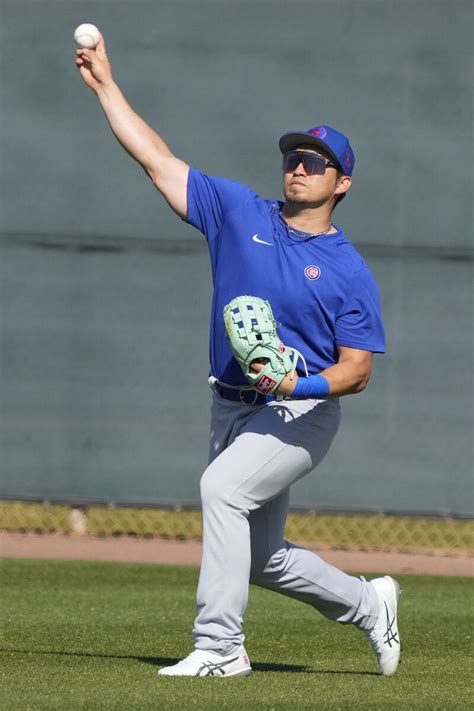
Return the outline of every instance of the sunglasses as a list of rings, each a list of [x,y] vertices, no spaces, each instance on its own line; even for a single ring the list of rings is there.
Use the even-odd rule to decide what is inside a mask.
[[[283,168],[284,172],[293,172],[302,163],[305,171],[307,175],[324,175],[326,168],[329,167],[338,168],[338,166],[321,155],[313,152],[295,151],[286,152],[283,158]]]

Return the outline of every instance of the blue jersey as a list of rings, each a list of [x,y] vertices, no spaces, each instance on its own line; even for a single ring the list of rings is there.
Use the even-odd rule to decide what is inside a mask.
[[[222,382],[232,385],[247,384],[239,365],[233,357],[226,337],[223,315],[224,306],[236,296],[245,295],[258,296],[270,302],[282,342],[300,351],[305,358],[310,376],[338,362],[338,345],[375,352],[385,352],[384,334],[378,290],[372,274],[361,256],[340,230],[332,234],[316,236],[296,234],[289,230],[281,215],[282,203],[262,199],[248,187],[227,179],[211,177],[191,168],[188,180],[188,208],[187,221],[206,235],[211,259],[214,290],[212,303],[210,337],[210,361],[212,374]],[[303,365],[299,365],[298,374],[304,375]]]

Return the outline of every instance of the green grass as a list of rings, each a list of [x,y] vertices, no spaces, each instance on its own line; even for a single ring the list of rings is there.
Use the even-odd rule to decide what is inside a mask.
[[[394,678],[382,678],[376,673],[376,663],[365,636],[352,627],[328,622],[307,605],[252,587],[246,623],[246,644],[255,672],[247,678],[225,679],[174,679],[157,677],[156,666],[173,662],[190,651],[197,569],[192,568],[130,564],[17,560],[3,560],[0,564],[1,639],[0,682],[0,708],[7,710],[144,709],[350,709],[466,709],[471,707],[469,661],[472,628],[471,583],[469,579],[420,576],[398,576],[404,590],[400,618],[403,643],[403,664]]]

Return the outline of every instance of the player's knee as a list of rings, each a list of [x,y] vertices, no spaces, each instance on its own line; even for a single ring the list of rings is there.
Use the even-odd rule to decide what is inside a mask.
[[[201,500],[203,507],[227,506],[229,503],[227,494],[223,485],[222,478],[216,470],[211,465],[204,473],[201,479],[200,486],[200,490]]]
[[[200,486],[201,501],[203,512],[217,509],[226,510],[229,514],[234,513],[248,517],[249,513],[248,503],[245,498],[240,493],[235,491],[235,486],[227,486],[223,480],[222,472],[215,471],[211,465],[206,471],[201,479]]]
[[[203,505],[211,503],[218,497],[218,488],[216,478],[212,474],[212,473],[208,468],[204,473],[201,479],[200,484],[200,491],[201,501]]]

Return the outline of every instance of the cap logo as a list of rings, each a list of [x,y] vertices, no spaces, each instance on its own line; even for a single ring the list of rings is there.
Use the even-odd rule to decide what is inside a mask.
[[[306,277],[311,280],[315,280],[319,278],[321,274],[321,271],[319,267],[314,265],[310,265],[305,268],[304,272]]]
[[[327,135],[327,131],[325,127],[323,126],[318,126],[320,127],[315,127],[309,130],[310,134],[321,139],[324,139]]]

